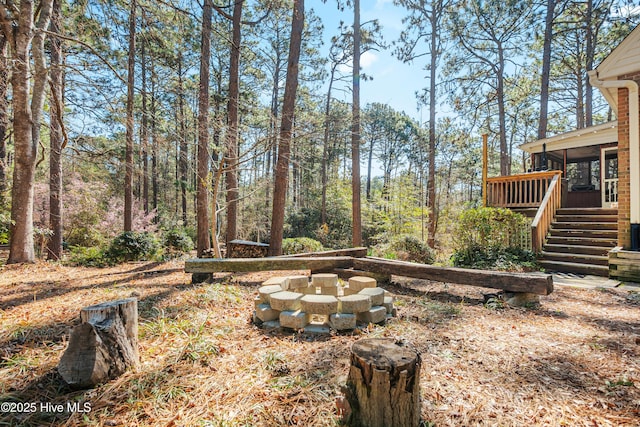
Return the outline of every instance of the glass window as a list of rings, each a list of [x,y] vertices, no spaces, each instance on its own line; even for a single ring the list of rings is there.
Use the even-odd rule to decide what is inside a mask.
[[[588,160],[567,164],[567,174],[569,191],[591,191],[600,189],[600,162],[597,160]]]
[[[618,177],[618,163],[617,152],[612,154],[607,154],[605,160],[605,179],[612,179]]]

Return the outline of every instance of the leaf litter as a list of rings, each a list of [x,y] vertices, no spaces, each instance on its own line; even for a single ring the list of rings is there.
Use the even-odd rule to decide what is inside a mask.
[[[427,426],[640,426],[640,314],[635,291],[628,288],[593,290],[560,287],[542,299],[540,307],[514,308],[485,301],[486,288],[398,278],[384,288],[394,294],[399,315],[383,326],[374,325],[351,332],[320,336],[260,329],[251,323],[255,295],[260,284],[275,273],[217,275],[213,284],[191,284],[180,260],[163,263],[132,263],[103,269],[72,267],[47,262],[21,266],[0,266],[0,402],[90,402],[91,410],[86,413],[48,413],[0,414],[1,425],[120,426],[328,426],[340,424],[341,389],[347,377],[351,343],[365,337],[391,337],[421,353],[421,418]],[[81,307],[131,296],[139,298],[139,331],[140,367],[94,389],[81,391],[68,389],[55,370],[66,347],[69,329],[77,324]]]

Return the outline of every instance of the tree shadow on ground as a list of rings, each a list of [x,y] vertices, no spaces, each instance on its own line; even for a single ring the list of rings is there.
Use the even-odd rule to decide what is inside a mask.
[[[112,287],[135,280],[147,278],[151,275],[158,277],[167,276],[176,272],[182,272],[182,269],[173,269],[145,271],[140,267],[133,270],[116,274],[120,275],[125,274],[127,276],[114,280],[109,280],[82,286],[61,286],[63,281],[49,281],[31,282],[23,284],[23,286],[28,286],[28,289],[24,289],[19,296],[0,302],[0,309],[6,310],[39,300],[40,301],[61,296],[70,293],[89,289],[104,288]],[[97,278],[114,275],[117,273],[108,273],[103,276],[97,275],[92,277]],[[154,264],[151,264],[148,269],[153,268]],[[3,293],[11,290],[9,289],[4,289]],[[93,278],[91,277],[82,279],[85,280]]]
[[[452,292],[431,290],[429,286],[420,288],[421,283],[412,280],[410,283],[402,282],[393,282],[380,286],[397,295],[415,297],[427,298],[436,301],[446,303],[459,304],[463,303],[469,305],[483,305],[485,301],[484,300],[466,295],[462,295]]]
[[[81,392],[73,391],[64,381],[58,372],[56,367],[51,367],[46,373],[28,383],[25,387],[18,391],[14,391],[0,396],[0,402],[10,402],[36,405],[28,407],[26,411],[16,411],[0,413],[0,425],[13,426],[29,426],[58,425],[63,423],[71,417],[67,404],[73,402],[75,397]],[[63,410],[46,410],[44,405],[49,403],[56,405],[62,405]]]
[[[45,345],[49,346],[63,342],[66,338],[70,329],[80,323],[79,316],[74,316],[65,322],[53,322],[48,324],[31,327],[23,327],[11,334],[9,338],[0,343],[0,347],[3,351],[0,355],[0,368],[10,363],[14,357],[31,348],[41,348]],[[39,402],[66,403],[65,398],[71,401],[76,394],[85,392],[73,392],[64,382],[57,372],[57,367],[52,367],[45,374],[18,390],[9,389],[9,393],[0,396],[0,402],[8,401],[23,402]],[[155,317],[154,307],[162,301],[169,298],[174,294],[206,284],[165,285],[165,290],[138,299],[139,320],[144,321]],[[50,413],[38,411],[38,414],[0,414],[0,425],[30,426],[35,425],[53,425],[57,422],[64,421],[70,414]]]

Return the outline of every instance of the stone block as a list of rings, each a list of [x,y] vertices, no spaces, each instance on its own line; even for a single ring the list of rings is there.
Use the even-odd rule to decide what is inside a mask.
[[[258,293],[260,298],[262,302],[268,304],[269,302],[269,296],[274,293],[283,291],[282,287],[279,285],[266,285],[268,286],[263,286],[258,289]]]
[[[288,279],[288,290],[296,291],[297,293],[297,289],[303,288],[307,288],[309,285],[309,279],[308,277],[303,275],[298,275],[300,276],[289,276]]]
[[[327,273],[312,274],[311,280],[312,286],[323,287],[336,287],[338,284],[338,278],[337,274]]]
[[[337,285],[333,287],[320,287],[320,294],[324,295],[328,295],[337,297],[341,294],[340,289]]]
[[[302,329],[306,327],[309,323],[310,317],[307,313],[299,310],[295,311],[291,311],[287,310],[280,313],[279,321],[281,326],[286,328],[295,329]]]
[[[256,309],[256,315],[260,321],[265,322],[271,321],[279,319],[280,311],[272,309],[269,304],[260,304]]]
[[[521,307],[536,306],[540,304],[540,299],[539,295],[533,293],[517,292],[505,292],[503,296],[507,304],[511,306],[517,307]]]
[[[357,321],[368,324],[369,323],[382,323],[386,321],[387,309],[383,306],[373,306],[370,310],[357,314]]]
[[[370,297],[366,295],[355,294],[353,295],[343,296],[338,298],[340,303],[339,308],[340,313],[350,314],[364,312],[370,310],[372,306],[371,299]]]
[[[338,313],[329,315],[329,326],[336,330],[350,330],[356,327],[357,320],[355,314],[343,313]]]
[[[335,313],[338,311],[338,301],[336,297],[327,295],[305,295],[301,300],[302,306],[302,310],[311,314],[316,314],[327,315]]]
[[[384,303],[384,290],[381,288],[366,288],[361,290],[358,294],[361,295],[366,295],[370,297],[372,306],[382,306]]]
[[[301,292],[306,295],[316,295],[318,292],[318,288],[314,287],[316,286],[309,285],[309,286],[305,288],[301,288],[297,289],[297,292]]]
[[[287,290],[288,289],[288,285],[289,279],[288,277],[281,276],[279,277],[273,277],[263,282],[262,285],[263,286],[280,285],[283,290]]]
[[[302,293],[287,291],[281,291],[270,295],[270,302],[271,308],[276,310],[283,311],[287,310],[291,311],[295,311],[300,309],[301,305],[300,301],[303,296]]]
[[[387,313],[390,314],[392,313],[393,308],[393,304],[394,300],[393,297],[387,296],[385,296],[383,306],[387,309]]]
[[[260,295],[256,295],[254,301],[254,305],[255,309],[257,309],[259,305],[265,303]]]
[[[354,289],[350,288],[348,285],[343,288],[343,295],[346,296],[350,295],[354,295],[358,293],[359,292]]]
[[[367,288],[377,288],[377,281],[373,278],[361,276],[355,276],[350,278],[349,279],[349,289],[356,291],[360,291]]]

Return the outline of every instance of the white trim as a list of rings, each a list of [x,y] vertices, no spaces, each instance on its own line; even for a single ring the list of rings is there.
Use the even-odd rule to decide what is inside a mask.
[[[609,55],[595,68],[598,70],[598,78],[603,81],[612,80],[617,80],[619,76],[634,73],[640,70],[640,24],[627,35],[617,47],[611,51]]]
[[[520,149],[529,153],[539,153],[543,151],[543,144],[546,144],[546,151],[552,151],[575,148],[610,143],[617,143],[618,139],[617,121],[613,121],[599,125],[589,127],[543,139],[523,144],[519,146]]]
[[[611,152],[615,151],[617,154],[618,148],[616,147],[601,148],[600,161],[601,182],[600,186],[601,192],[601,206],[604,208],[618,207],[618,177],[612,178],[606,178],[606,158],[607,152]]]
[[[588,72],[590,84],[595,87],[610,88],[625,88],[628,90],[629,128],[629,162],[630,184],[630,220],[631,224],[636,224],[640,223],[640,127],[639,88],[637,83],[632,80],[625,80],[605,81],[598,79],[598,71],[593,70]]]

